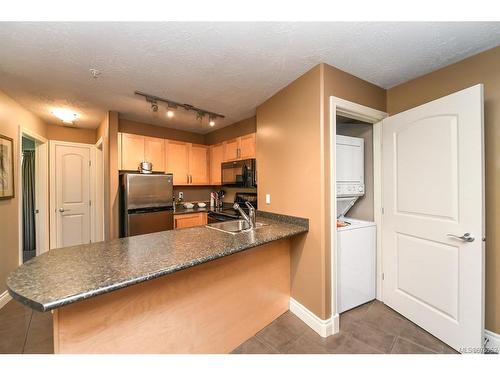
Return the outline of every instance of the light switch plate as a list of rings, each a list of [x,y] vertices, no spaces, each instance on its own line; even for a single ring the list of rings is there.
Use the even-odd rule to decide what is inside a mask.
[[[183,192],[180,192],[178,193],[179,199],[183,199]]]
[[[266,204],[270,204],[271,202],[271,196],[270,194],[266,194]]]

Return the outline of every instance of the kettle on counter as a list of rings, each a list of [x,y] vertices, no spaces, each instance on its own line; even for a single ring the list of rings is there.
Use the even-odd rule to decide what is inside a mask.
[[[147,161],[142,161],[139,165],[138,170],[139,172],[144,174],[148,174],[152,173],[152,163]]]

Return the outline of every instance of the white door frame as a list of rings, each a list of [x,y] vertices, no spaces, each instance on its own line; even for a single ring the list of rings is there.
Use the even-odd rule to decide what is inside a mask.
[[[94,233],[91,233],[92,242],[97,242],[105,240],[104,205],[104,185],[105,181],[104,176],[104,169],[105,171],[103,150],[104,146],[102,137],[100,137],[93,148],[92,161],[92,165],[95,168],[91,168],[91,183],[95,186],[94,193],[93,203],[91,207],[92,214],[95,219],[91,229]]]
[[[84,147],[89,149],[90,153],[90,172],[89,176],[90,182],[90,191],[91,209],[89,210],[90,214],[90,224],[91,242],[96,242],[96,234],[94,229],[97,212],[92,208],[95,204],[96,176],[95,171],[95,145],[91,144],[83,143],[70,142],[50,140],[49,142],[50,152],[49,151],[50,166],[49,170],[50,180],[50,250],[55,247],[57,231],[56,230],[56,213],[57,209],[56,204],[56,192],[55,149],[56,145],[71,146]]]
[[[381,284],[382,269],[381,228],[381,211],[382,207],[381,202],[381,127],[380,121],[389,116],[387,113],[333,96],[330,96],[330,194],[330,210],[331,234],[330,238],[331,260],[330,264],[331,280],[331,302],[332,320],[339,323],[338,302],[338,273],[336,269],[337,261],[338,257],[337,252],[337,241],[336,218],[337,207],[336,200],[336,170],[335,166],[336,150],[336,133],[337,127],[336,116],[341,115],[350,118],[373,124],[373,151],[374,173],[374,220],[376,224],[377,232],[377,242],[376,246],[377,258],[377,299],[383,300]],[[337,323],[334,328],[334,334],[339,331]]]
[[[19,124],[18,139],[19,148],[18,153],[18,172],[19,180],[17,188],[17,194],[19,202],[18,215],[19,259],[19,265],[23,264],[23,227],[22,194],[22,138],[25,137],[35,141],[35,160],[38,165],[35,169],[35,182],[38,186],[36,199],[39,212],[36,218],[37,228],[37,243],[43,243],[43,252],[37,245],[36,252],[37,256],[41,253],[49,250],[49,178],[48,174],[49,160],[48,139]]]

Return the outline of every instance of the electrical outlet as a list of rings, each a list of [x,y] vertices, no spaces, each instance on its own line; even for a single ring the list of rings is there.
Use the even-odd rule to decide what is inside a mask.
[[[265,198],[266,204],[270,204],[271,202],[271,196],[270,194],[266,194],[266,200]]]
[[[178,195],[178,196],[180,200],[183,199],[183,192],[179,192]]]

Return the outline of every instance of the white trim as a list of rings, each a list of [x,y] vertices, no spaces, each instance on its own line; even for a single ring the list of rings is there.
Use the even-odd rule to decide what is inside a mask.
[[[308,309],[293,298],[290,298],[290,302],[289,307],[290,311],[305,323],[317,333],[322,337],[327,337],[331,335],[335,334],[339,332],[339,315],[337,314],[330,318],[325,320],[321,319]]]
[[[381,121],[373,124],[373,165],[374,211],[374,220],[376,224],[377,222],[376,229],[376,299],[383,301],[382,274],[382,192],[382,126],[383,122]]]
[[[487,330],[484,330],[485,346],[485,348],[489,349],[499,354],[500,354],[500,334],[495,333]]]
[[[12,300],[12,298],[8,292],[9,291],[4,291],[4,292],[0,294],[0,309],[4,307],[6,304]]]
[[[19,125],[18,132],[18,166],[19,182],[17,187],[17,191],[19,199],[18,212],[18,265],[23,264],[23,242],[22,238],[23,234],[22,197],[22,140],[23,136],[31,139],[35,141],[36,176],[35,180],[37,184],[36,191],[36,199],[37,203],[36,208],[40,210],[36,220],[36,235],[37,239],[36,254],[37,256],[49,249],[49,197],[48,193],[49,185],[49,181],[48,168],[49,164],[48,139],[36,133],[31,130]],[[44,245],[40,249],[40,244]],[[43,196],[43,200],[39,199]]]
[[[337,231],[335,230],[336,220],[336,173],[335,166],[336,144],[336,116],[339,114],[343,116],[374,124],[378,123],[388,116],[387,113],[336,97],[330,95],[330,199],[330,221],[333,228],[330,237],[331,259],[330,266],[331,278],[331,309],[333,317],[338,317],[338,303],[337,298],[338,294],[337,287],[338,283],[336,270],[337,250]],[[380,130],[375,126],[373,134],[374,150],[374,184],[380,184],[380,172],[381,162],[380,158],[381,146]],[[376,189],[374,185],[374,219],[377,226],[377,232],[381,231],[381,215],[377,214],[381,212],[380,186]],[[381,277],[382,270],[379,264],[381,249],[377,242],[377,285]]]

